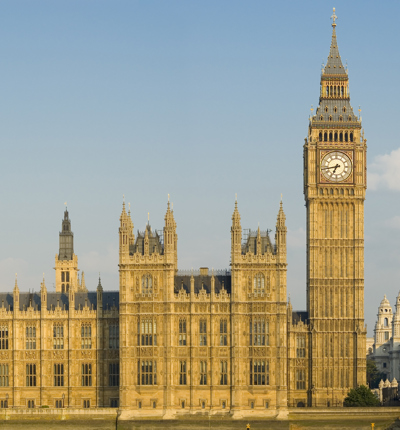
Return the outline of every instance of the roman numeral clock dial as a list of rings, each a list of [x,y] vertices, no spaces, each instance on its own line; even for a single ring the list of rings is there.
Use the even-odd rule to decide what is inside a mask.
[[[350,175],[352,171],[352,164],[350,159],[347,154],[339,151],[333,151],[335,152],[330,152],[323,157],[321,163],[321,172],[325,179],[331,182],[340,182],[346,180]]]

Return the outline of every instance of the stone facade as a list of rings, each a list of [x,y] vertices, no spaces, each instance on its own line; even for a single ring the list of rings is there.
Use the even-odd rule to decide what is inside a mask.
[[[119,232],[119,292],[104,292],[100,282],[96,292],[87,292],[83,274],[79,281],[78,259],[74,253],[72,232],[68,212],[64,212],[59,252],[56,256],[56,292],[48,293],[44,281],[39,293],[20,293],[16,282],[13,294],[0,294],[0,400],[3,406],[28,407],[47,405],[51,407],[118,407],[131,416],[173,417],[182,414],[228,414],[238,418],[245,416],[285,416],[288,406],[340,406],[349,389],[365,382],[365,342],[363,274],[363,208],[366,186],[366,143],[361,128],[361,120],[354,115],[350,103],[347,71],[343,68],[337,46],[334,20],[330,55],[321,76],[320,103],[315,115],[311,116],[304,148],[304,189],[307,211],[307,311],[294,311],[287,301],[287,279],[286,219],[281,201],[278,212],[274,240],[270,236],[271,230],[243,230],[237,202],[233,211],[231,229],[231,266],[229,271],[214,271],[204,267],[197,272],[179,272],[177,226],[168,201],[163,231],[152,230],[149,224],[135,236],[130,212],[123,203]]]
[[[386,380],[400,380],[400,292],[396,299],[395,311],[394,315],[389,301],[385,295],[378,309],[377,319],[374,330],[374,336],[369,342],[373,344],[368,352],[368,359],[373,359],[377,366],[378,370],[386,376]]]

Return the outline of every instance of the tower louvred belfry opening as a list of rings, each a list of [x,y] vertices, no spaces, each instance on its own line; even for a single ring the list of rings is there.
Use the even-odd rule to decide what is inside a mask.
[[[332,39],[328,59],[322,71],[319,104],[315,115],[310,118],[308,133],[304,147],[304,193],[307,210],[307,314],[310,332],[308,337],[310,344],[308,353],[309,365],[306,377],[309,389],[308,406],[340,406],[348,390],[365,383],[366,373],[366,329],[364,323],[364,204],[366,188],[366,141],[363,136],[361,119],[354,115],[350,102],[349,82],[347,70],[343,66],[339,52],[336,34],[336,17],[334,9],[332,28]]]

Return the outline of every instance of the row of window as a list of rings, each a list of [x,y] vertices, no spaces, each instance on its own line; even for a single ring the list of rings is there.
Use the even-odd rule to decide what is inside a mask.
[[[83,387],[92,386],[92,381],[93,369],[91,363],[85,363],[81,365],[81,386]],[[36,364],[26,364],[26,387],[35,387],[37,384],[37,368]],[[53,365],[54,387],[64,387],[64,364],[58,363]],[[109,363],[109,386],[114,387],[119,386],[119,363]],[[8,371],[8,365],[0,365],[0,386],[9,386]],[[154,383],[152,382],[145,385],[151,385]]]
[[[137,365],[137,381],[138,385],[157,385],[157,362],[154,360],[138,360]],[[250,385],[269,385],[269,361],[265,360],[250,360]],[[220,360],[219,365],[219,385],[228,385],[228,360]],[[188,368],[186,359],[179,361],[179,372],[178,376],[179,380],[179,385],[187,385],[188,381]],[[200,361],[200,371],[198,375],[198,381],[199,385],[207,385],[208,381],[207,366],[207,361]]]
[[[61,323],[55,323],[53,326],[53,349],[64,349],[64,325]],[[84,323],[81,327],[81,349],[92,349],[92,336],[91,323]],[[37,341],[36,326],[27,326],[25,332],[25,345],[27,350],[35,350]],[[116,324],[109,326],[109,349],[119,349],[119,326]],[[0,350],[4,350],[9,349],[9,334],[8,327],[0,327]]]
[[[263,319],[254,319],[250,324],[249,328],[250,334],[250,346],[269,346],[269,322]],[[228,321],[225,319],[221,319],[219,326],[219,346],[228,346]],[[199,346],[207,346],[207,320],[199,320]],[[178,342],[179,346],[186,346],[186,337],[187,333],[186,330],[187,324],[185,319],[181,319],[179,322]]]
[[[334,96],[341,97],[345,97],[347,92],[347,88],[344,86],[330,85],[326,85],[325,89],[325,93],[326,97],[336,97]]]
[[[323,132],[325,133],[319,132],[319,136],[318,137],[320,142],[324,141],[325,142],[350,142],[348,141],[353,142],[354,140],[354,136],[353,132]]]
[[[269,360],[250,360],[250,367],[249,380],[250,385],[269,385]],[[137,367],[138,380],[137,381],[138,385],[157,385],[157,362],[152,360],[138,360]],[[92,377],[93,371],[91,363],[85,363],[81,365],[81,387],[88,387],[92,386]],[[37,385],[37,369],[36,364],[26,364],[26,387],[34,387]],[[64,387],[64,364],[58,363],[53,365],[54,376],[54,387]],[[119,386],[119,363],[109,363],[109,387],[115,387]],[[219,364],[219,385],[228,385],[228,362],[222,359]],[[188,379],[188,369],[186,360],[179,361],[179,385],[187,385]],[[8,364],[0,365],[0,387],[9,387],[9,371]],[[199,385],[207,385],[208,381],[207,366],[207,361],[200,361]],[[306,381],[306,374],[304,369],[298,369],[296,372],[296,389],[305,389]],[[298,345],[297,351],[300,351],[300,356],[302,356],[304,349],[300,341]]]
[[[153,282],[151,274],[147,274],[142,276],[142,290],[141,290],[143,295],[148,295],[153,293]],[[257,274],[254,278],[254,291],[252,292],[259,294],[264,293],[265,289],[265,280],[264,275],[260,273],[261,274]]]
[[[56,399],[55,398],[54,403],[55,408],[60,409],[61,409],[65,407],[65,399]],[[109,400],[110,404],[110,407],[115,408],[119,406],[119,399],[111,398]],[[30,399],[26,401],[27,408],[35,408],[35,400],[31,399]],[[90,408],[90,399],[83,399],[82,402],[82,407],[85,408]],[[0,408],[8,408],[8,400],[0,400]]]

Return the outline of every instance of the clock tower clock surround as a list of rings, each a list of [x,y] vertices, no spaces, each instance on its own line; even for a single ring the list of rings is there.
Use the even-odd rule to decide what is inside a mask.
[[[319,104],[315,114],[310,117],[308,132],[304,147],[304,193],[307,211],[307,308],[310,327],[309,340],[309,406],[340,406],[349,389],[366,383],[366,360],[365,355],[366,329],[364,323],[364,204],[366,188],[366,142],[361,124],[361,116],[354,115],[350,102],[347,70],[343,66],[339,53],[336,36],[336,17],[334,9],[331,47],[326,65],[322,68]]]

